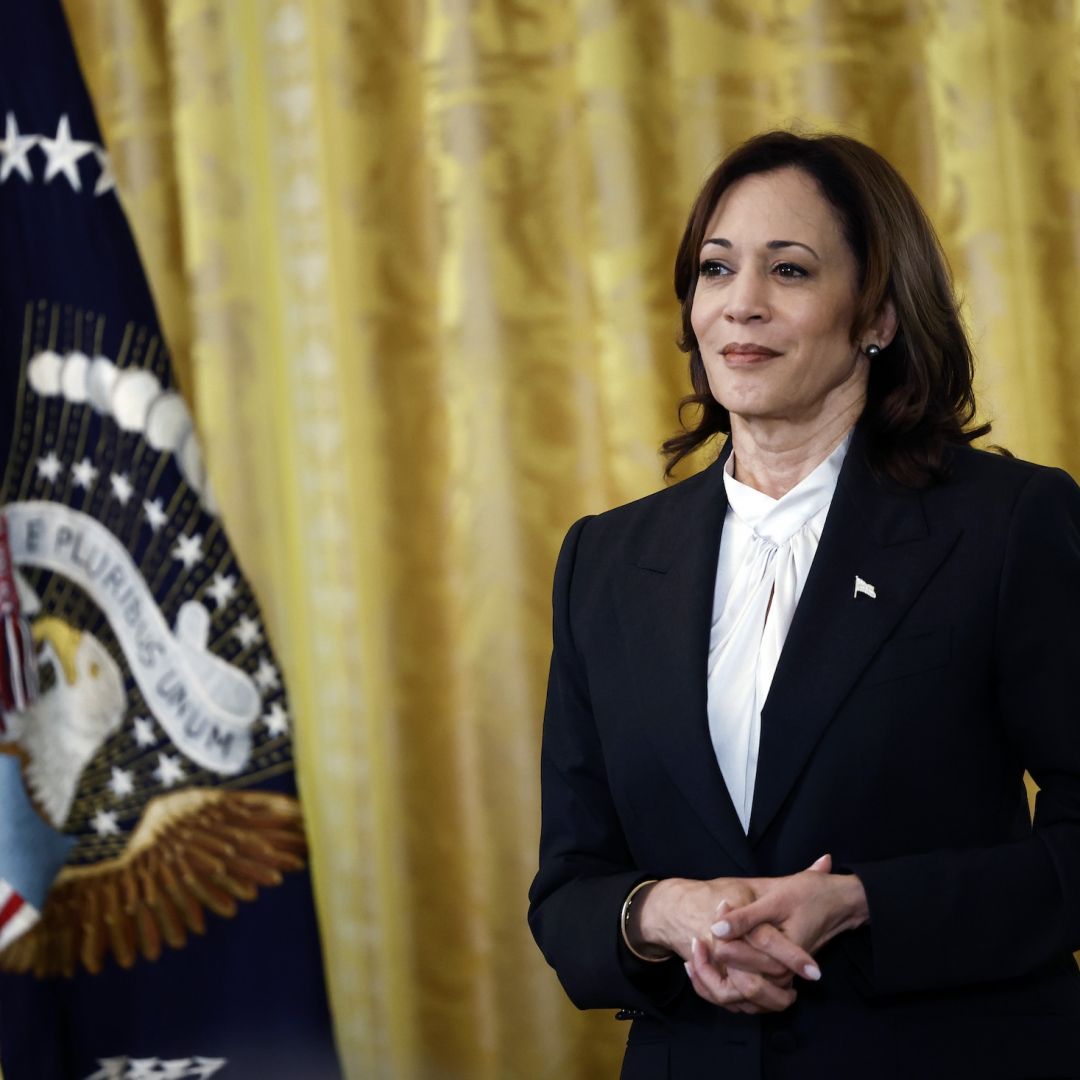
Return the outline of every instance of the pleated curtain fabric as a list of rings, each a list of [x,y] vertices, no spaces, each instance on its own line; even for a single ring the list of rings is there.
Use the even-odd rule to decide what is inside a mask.
[[[336,1031],[349,1075],[360,1080],[582,1080],[615,1075],[626,1025],[573,1010],[527,934],[524,897],[537,860],[539,728],[550,639],[550,579],[557,546],[572,520],[662,486],[658,442],[675,428],[677,401],[688,389],[670,268],[690,201],[714,160],[743,137],[773,125],[838,128],[869,141],[900,167],[932,213],[956,272],[977,351],[983,411],[996,421],[994,439],[1024,456],[1080,471],[1080,309],[1074,299],[1080,212],[1077,4],[938,0],[637,0],[67,0],[71,26],[174,356],[189,394],[228,531],[262,601],[289,684]]]

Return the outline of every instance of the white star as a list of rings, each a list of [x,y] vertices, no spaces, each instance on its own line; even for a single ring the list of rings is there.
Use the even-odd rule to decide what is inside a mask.
[[[143,505],[143,510],[152,531],[156,532],[158,528],[165,524],[168,520],[168,515],[164,510],[162,504],[162,500],[159,498],[152,501],[148,500],[144,500]]]
[[[249,616],[245,615],[238,620],[232,632],[240,641],[241,647],[246,648],[262,640],[262,636],[256,621]]]
[[[275,702],[267,713],[263,714],[262,719],[267,728],[268,735],[276,737],[287,734],[289,729],[289,716],[279,702]]]
[[[157,742],[157,738],[154,732],[152,723],[149,719],[140,717],[134,720],[134,737],[138,746],[143,747],[148,747],[153,745]]]
[[[111,778],[108,785],[115,797],[121,798],[134,792],[133,772],[113,766],[111,772]]]
[[[38,476],[54,484],[62,469],[62,464],[54,451],[50,451],[48,455],[38,458],[36,464]]]
[[[116,818],[116,813],[112,811],[107,811],[102,809],[97,812],[91,820],[91,825],[99,836],[115,835],[119,834],[120,830]]]
[[[123,1080],[128,1064],[127,1056],[115,1058],[97,1059],[97,1064],[102,1067],[92,1074],[91,1080]]]
[[[215,573],[212,584],[206,590],[207,595],[214,600],[219,610],[227,605],[235,593],[236,589],[236,576]]]
[[[49,184],[60,172],[66,177],[75,191],[81,191],[81,181],[77,165],[80,159],[94,150],[94,143],[85,141],[72,139],[68,115],[63,113],[58,124],[56,137],[52,139],[43,136],[38,140],[48,159],[44,175],[44,181]]]
[[[98,470],[92,463],[88,457],[84,457],[79,463],[71,467],[75,485],[82,488],[89,489],[96,480],[98,474]]]
[[[158,1057],[143,1059],[128,1059],[128,1070],[125,1076],[125,1080],[156,1080],[161,1075],[158,1070],[160,1064],[165,1064]]]
[[[190,536],[181,533],[172,552],[173,558],[183,563],[186,569],[190,570],[203,557],[202,546],[202,534],[197,534]]]
[[[258,668],[253,677],[258,687],[264,692],[280,687],[280,679],[276,668],[265,658],[260,661]]]
[[[184,778],[184,772],[178,756],[159,753],[158,758],[158,765],[153,772],[153,776],[165,787],[171,787]]]
[[[23,136],[19,134],[15,116],[9,111],[6,115],[6,129],[4,138],[0,142],[0,183],[5,183],[12,172],[16,171],[28,182],[32,182],[33,177],[27,156],[28,151],[38,142],[37,136]]]
[[[227,1062],[226,1059],[214,1059],[196,1056],[193,1060],[193,1065],[192,1080],[207,1080],[224,1067]]]
[[[114,496],[122,506],[126,506],[134,491],[134,489],[125,473],[111,473],[110,481]]]
[[[156,1071],[148,1075],[155,1080],[183,1080],[190,1075],[189,1070],[193,1063],[191,1058],[184,1059],[160,1060]]]
[[[116,180],[111,165],[111,158],[103,148],[94,145],[94,152],[100,168],[100,174],[95,184],[94,195],[101,196],[116,188]]]

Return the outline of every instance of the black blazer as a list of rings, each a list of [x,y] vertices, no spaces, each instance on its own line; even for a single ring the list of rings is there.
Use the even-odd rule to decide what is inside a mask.
[[[875,481],[858,431],[845,461],[816,555],[763,710],[758,770],[749,834],[743,833],[712,750],[706,716],[706,662],[717,552],[726,506],[721,462],[669,489],[572,526],[559,556],[554,585],[554,647],[543,733],[541,863],[530,893],[530,927],[578,1007],[620,1008],[636,1018],[630,1031],[624,1078],[1080,1076],[1080,979],[1070,953],[1080,944],[1080,490],[1064,472],[965,448],[956,449],[948,480],[920,492]],[[795,1006],[764,1017],[728,1013],[696,997],[678,960],[647,966],[626,952],[617,929],[621,906],[632,885],[649,878],[789,874],[825,853],[863,880],[871,923],[835,939],[820,952],[821,983],[801,983]],[[1026,767],[1041,787],[1034,824],[1029,821],[1023,778]],[[854,593],[855,575],[875,586],[876,599]]]

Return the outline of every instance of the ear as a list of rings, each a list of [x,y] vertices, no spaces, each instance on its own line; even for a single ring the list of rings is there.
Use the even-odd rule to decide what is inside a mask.
[[[887,297],[882,304],[877,314],[866,329],[865,336],[867,340],[875,342],[883,349],[889,345],[894,338],[898,328],[898,319],[895,305],[891,298]]]

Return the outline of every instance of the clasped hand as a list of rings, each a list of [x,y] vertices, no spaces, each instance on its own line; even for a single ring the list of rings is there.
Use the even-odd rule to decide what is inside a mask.
[[[672,878],[657,883],[642,906],[640,932],[644,940],[680,954],[694,989],[703,999],[735,1012],[757,1013],[787,1009],[796,999],[795,977],[816,981],[822,976],[813,956],[830,938],[867,920],[866,897],[860,881],[853,875],[832,875],[831,856],[824,855],[805,871],[780,878],[722,878],[705,881]]]

